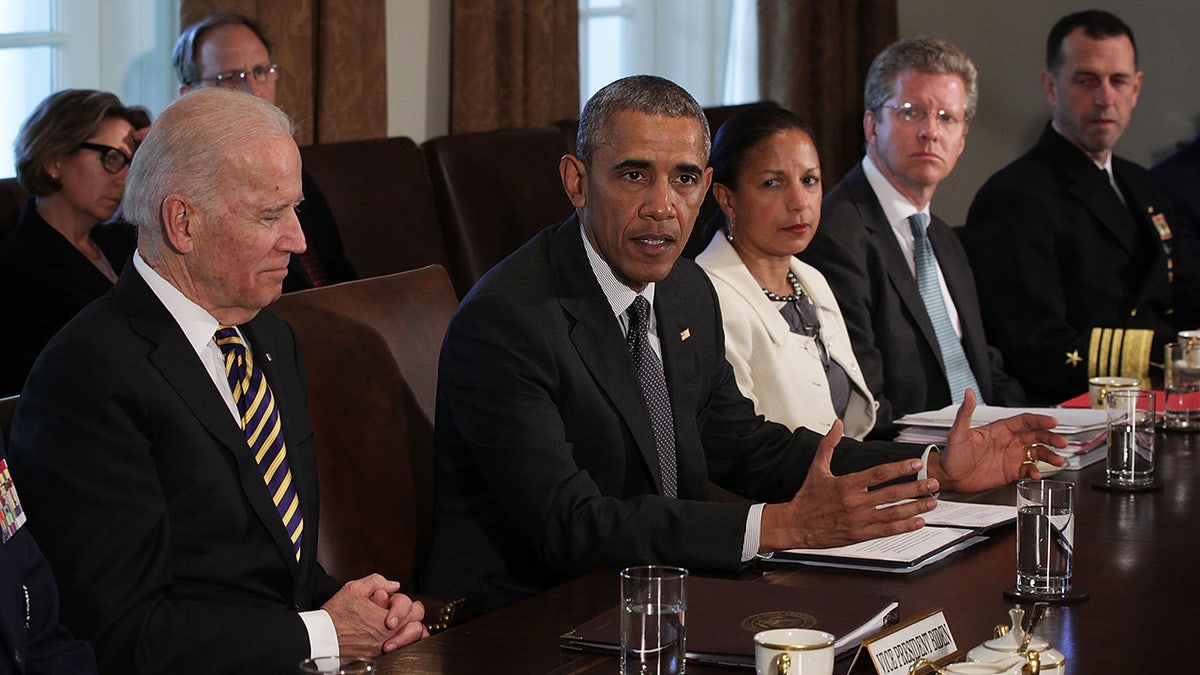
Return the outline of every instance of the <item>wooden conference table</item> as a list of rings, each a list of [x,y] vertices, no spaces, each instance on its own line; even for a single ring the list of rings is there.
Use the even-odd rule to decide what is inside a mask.
[[[1196,672],[1191,641],[1200,637],[1200,622],[1190,623],[1200,608],[1200,435],[1158,434],[1156,446],[1159,474],[1165,485],[1163,491],[1137,494],[1101,492],[1090,485],[1104,473],[1103,463],[1052,477],[1077,483],[1074,584],[1087,590],[1091,598],[1076,604],[1051,606],[1037,633],[1066,655],[1069,674]],[[592,574],[468,622],[380,659],[381,673],[616,673],[617,657],[561,650],[558,635],[616,605],[619,588],[615,571]],[[985,541],[911,574],[840,570],[767,562],[740,576],[747,582],[879,592],[899,597],[901,621],[942,608],[959,649],[968,649],[990,637],[995,624],[1008,623],[1007,611],[1014,605],[1002,595],[1015,578],[1015,527],[1004,527]],[[1011,486],[972,497],[971,501],[1015,504],[1015,490]],[[687,673],[731,673],[731,669],[688,663]],[[854,673],[873,673],[870,663],[859,661]],[[834,670],[839,675],[847,672],[849,659],[842,659]]]

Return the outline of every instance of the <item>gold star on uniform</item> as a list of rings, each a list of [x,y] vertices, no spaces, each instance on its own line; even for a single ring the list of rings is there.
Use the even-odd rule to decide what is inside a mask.
[[[1082,359],[1077,350],[1070,351],[1066,355],[1066,365],[1075,366],[1079,365],[1081,363]]]

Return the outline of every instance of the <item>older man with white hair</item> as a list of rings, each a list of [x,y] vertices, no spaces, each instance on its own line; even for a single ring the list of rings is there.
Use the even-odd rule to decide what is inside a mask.
[[[398,593],[399,583],[374,575],[339,586],[316,562],[319,511],[314,443],[295,334],[285,322],[261,309],[279,296],[289,257],[306,249],[295,211],[302,199],[300,158],[289,119],[273,105],[244,93],[209,88],[185,96],[166,109],[138,152],[126,185],[126,215],[139,229],[138,250],[111,293],[89,306],[50,342],[32,371],[12,431],[11,459],[35,530],[63,587],[63,623],[95,645],[103,672],[292,672],[305,657],[330,654],[369,655],[396,649],[423,636],[423,606]]]

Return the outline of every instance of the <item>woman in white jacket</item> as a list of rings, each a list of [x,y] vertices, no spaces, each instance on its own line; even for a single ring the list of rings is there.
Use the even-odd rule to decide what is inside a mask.
[[[817,270],[793,257],[807,247],[818,227],[823,193],[819,157],[807,127],[793,113],[774,105],[762,105],[738,113],[725,122],[717,133],[709,164],[713,167],[713,193],[725,220],[696,262],[707,271],[718,293],[724,324],[727,354],[741,391],[754,402],[757,413],[791,428],[805,427],[823,434],[841,417],[848,437],[862,439],[874,426],[876,405],[862,377],[838,305],[827,282]]]

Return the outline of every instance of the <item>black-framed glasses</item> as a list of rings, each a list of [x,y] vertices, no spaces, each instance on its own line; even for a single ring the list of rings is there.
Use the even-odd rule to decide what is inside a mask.
[[[211,82],[218,86],[233,89],[239,88],[243,83],[252,78],[255,82],[264,83],[277,77],[280,67],[276,64],[254,66],[250,71],[239,70],[224,72],[210,78],[200,78],[195,82]]]
[[[924,124],[929,117],[933,116],[938,126],[947,130],[954,130],[967,121],[965,117],[957,117],[943,109],[939,109],[935,111],[915,105],[909,102],[904,102],[896,105],[886,105],[880,106],[892,111],[897,121],[906,125],[917,124]]]
[[[120,149],[110,146],[96,143],[84,142],[79,145],[78,148],[96,151],[100,153],[101,165],[108,172],[114,174],[120,173],[123,170],[131,163],[132,157]]]

